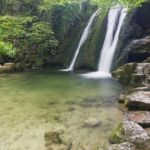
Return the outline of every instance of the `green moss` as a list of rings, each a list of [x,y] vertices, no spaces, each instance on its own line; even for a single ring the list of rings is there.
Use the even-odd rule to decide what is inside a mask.
[[[122,124],[118,125],[118,126],[113,132],[109,139],[112,144],[115,144],[120,143],[124,141],[123,138],[124,130],[122,126]]]
[[[101,48],[105,37],[105,28],[106,28],[105,24],[105,20],[106,12],[104,13],[100,13],[100,14],[95,21],[93,25],[92,31],[90,35],[85,43],[81,49],[79,56],[77,60],[76,68],[79,68],[84,67],[96,69],[97,63],[99,59],[100,51]]]

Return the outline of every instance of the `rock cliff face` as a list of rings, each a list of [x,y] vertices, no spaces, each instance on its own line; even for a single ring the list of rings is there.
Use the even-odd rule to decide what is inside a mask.
[[[120,36],[120,39],[114,61],[114,65],[113,68],[115,68],[122,65],[126,63],[133,62],[141,62],[145,60],[149,57],[150,57],[150,14],[150,3],[146,3],[142,5],[142,7],[136,9],[130,12],[129,13],[127,17]]]
[[[102,47],[105,36],[107,20],[107,14],[106,12],[104,13],[100,13],[98,17],[96,18],[91,31],[90,35],[85,43],[81,49],[75,68],[78,69],[89,69],[96,70],[97,68],[98,60],[99,62],[100,51]]]
[[[113,76],[117,78],[122,83],[126,85],[130,85],[134,87],[143,86],[149,86],[150,82],[150,63],[128,63],[120,67],[115,71],[113,72]]]

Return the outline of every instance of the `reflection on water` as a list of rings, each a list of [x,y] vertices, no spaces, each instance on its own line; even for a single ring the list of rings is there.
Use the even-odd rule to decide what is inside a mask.
[[[45,70],[43,71],[14,74],[0,77],[0,140],[0,149],[5,150],[46,150],[44,138],[44,133],[49,131],[60,130],[60,129],[64,130],[63,139],[66,142],[70,140],[76,141],[79,144],[86,150],[90,149],[91,150],[98,147],[102,147],[107,144],[109,135],[114,127],[120,122],[122,113],[118,108],[117,102],[117,98],[121,91],[120,85],[115,81],[111,79],[93,80],[85,79],[73,74]],[[101,121],[100,126],[92,127],[88,127],[84,126],[85,120],[90,118],[95,118]]]

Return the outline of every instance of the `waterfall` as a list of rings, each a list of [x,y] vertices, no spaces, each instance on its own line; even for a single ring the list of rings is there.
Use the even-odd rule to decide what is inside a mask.
[[[90,78],[97,78],[102,77],[104,78],[111,77],[111,68],[113,59],[117,45],[121,29],[122,25],[127,13],[127,11],[126,9],[119,6],[118,6],[114,8],[111,8],[108,15],[107,28],[106,36],[104,42],[101,52],[100,58],[98,66],[98,70],[97,72],[89,73],[82,76],[84,76]],[[116,23],[117,25],[117,30],[116,27]],[[118,20],[119,18],[119,22]],[[116,32],[115,30],[116,28]]]
[[[88,22],[86,27],[85,28],[82,35],[77,48],[74,55],[72,60],[68,68],[66,69],[61,70],[63,71],[72,71],[74,68],[74,66],[76,62],[77,58],[81,48],[87,39],[91,29],[91,27],[95,17],[96,17],[99,11],[100,10],[98,10],[94,12],[90,18]]]
[[[98,68],[98,71],[107,75],[108,75],[112,74],[110,72],[113,59],[116,48],[118,41],[119,37],[119,33],[120,33],[123,21],[126,15],[126,10],[124,7],[121,11],[121,14],[119,8],[121,7],[116,7],[118,8],[111,9],[108,16],[108,24],[106,38],[104,42],[104,43],[101,54]],[[120,13],[119,21],[117,29],[115,35],[113,40],[113,33],[115,26],[116,21],[118,16],[118,13]]]

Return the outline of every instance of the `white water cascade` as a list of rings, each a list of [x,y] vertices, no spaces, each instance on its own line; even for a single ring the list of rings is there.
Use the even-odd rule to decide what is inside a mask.
[[[82,75],[83,76],[89,78],[107,78],[111,77],[111,69],[112,63],[114,56],[118,41],[122,25],[127,13],[127,9],[119,6],[110,9],[108,16],[107,30],[106,35],[102,49],[100,57],[100,60],[98,66],[98,71]],[[119,21],[117,25],[117,30],[116,28],[116,24],[118,20],[118,16],[119,17]],[[116,31],[114,30],[116,29]]]
[[[75,63],[79,54],[81,48],[87,39],[91,29],[91,27],[95,17],[96,17],[99,12],[99,10],[98,10],[94,12],[90,18],[87,24],[87,25],[84,30],[80,40],[78,46],[71,62],[68,68],[66,69],[60,70],[63,71],[72,71],[74,68]]]

